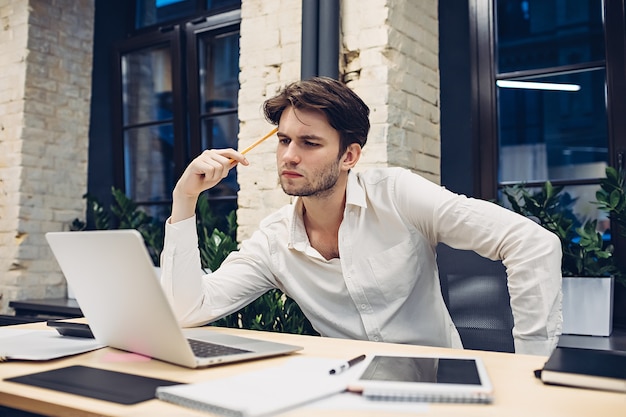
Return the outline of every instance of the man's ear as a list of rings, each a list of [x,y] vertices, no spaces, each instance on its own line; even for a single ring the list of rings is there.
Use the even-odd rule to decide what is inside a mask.
[[[358,161],[360,157],[362,149],[360,145],[356,143],[353,143],[348,146],[341,159],[341,164],[344,169],[348,170],[354,167]]]

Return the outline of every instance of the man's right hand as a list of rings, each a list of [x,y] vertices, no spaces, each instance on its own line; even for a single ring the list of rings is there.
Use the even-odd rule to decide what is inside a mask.
[[[239,163],[247,166],[249,163],[244,155],[233,149],[221,149],[217,150],[207,150],[193,160],[187,167],[178,181],[173,191],[172,215],[169,222],[174,223],[192,217],[195,212],[195,208],[199,194],[213,187],[226,177],[231,169]]]

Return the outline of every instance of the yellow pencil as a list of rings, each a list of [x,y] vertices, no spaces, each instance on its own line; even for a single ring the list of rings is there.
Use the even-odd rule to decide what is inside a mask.
[[[274,134],[278,131],[278,127],[276,127],[273,129],[263,137],[258,140],[250,145],[242,151],[240,153],[245,154],[264,141]]]
[[[245,154],[264,141],[273,135],[278,131],[278,127],[273,128],[270,132],[247,147],[240,153]],[[236,161],[231,158],[231,160],[230,158],[231,163],[235,163]]]

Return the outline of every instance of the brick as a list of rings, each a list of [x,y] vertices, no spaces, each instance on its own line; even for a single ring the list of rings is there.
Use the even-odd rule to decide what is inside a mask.
[[[91,68],[94,1],[55,0],[52,4],[46,0],[11,1],[10,10],[0,1],[0,16],[6,16],[4,32],[0,31],[0,43],[3,53],[0,57],[0,105],[3,116],[0,129],[0,150],[5,151],[0,159],[0,190],[5,197],[0,202],[0,241],[4,245],[0,258],[0,292],[12,299],[64,294],[66,288],[60,273],[53,274],[57,267],[43,237],[44,231],[63,229],[73,218],[84,215],[84,202],[82,196],[86,190],[86,178],[89,120],[89,102],[91,86]],[[0,306],[0,312],[6,311],[6,304]]]

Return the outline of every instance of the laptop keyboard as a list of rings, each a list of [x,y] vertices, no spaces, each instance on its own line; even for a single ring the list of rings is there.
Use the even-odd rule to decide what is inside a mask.
[[[203,358],[227,355],[250,352],[250,351],[232,347],[218,344],[214,344],[209,342],[192,339],[187,339],[190,345],[195,356]]]

